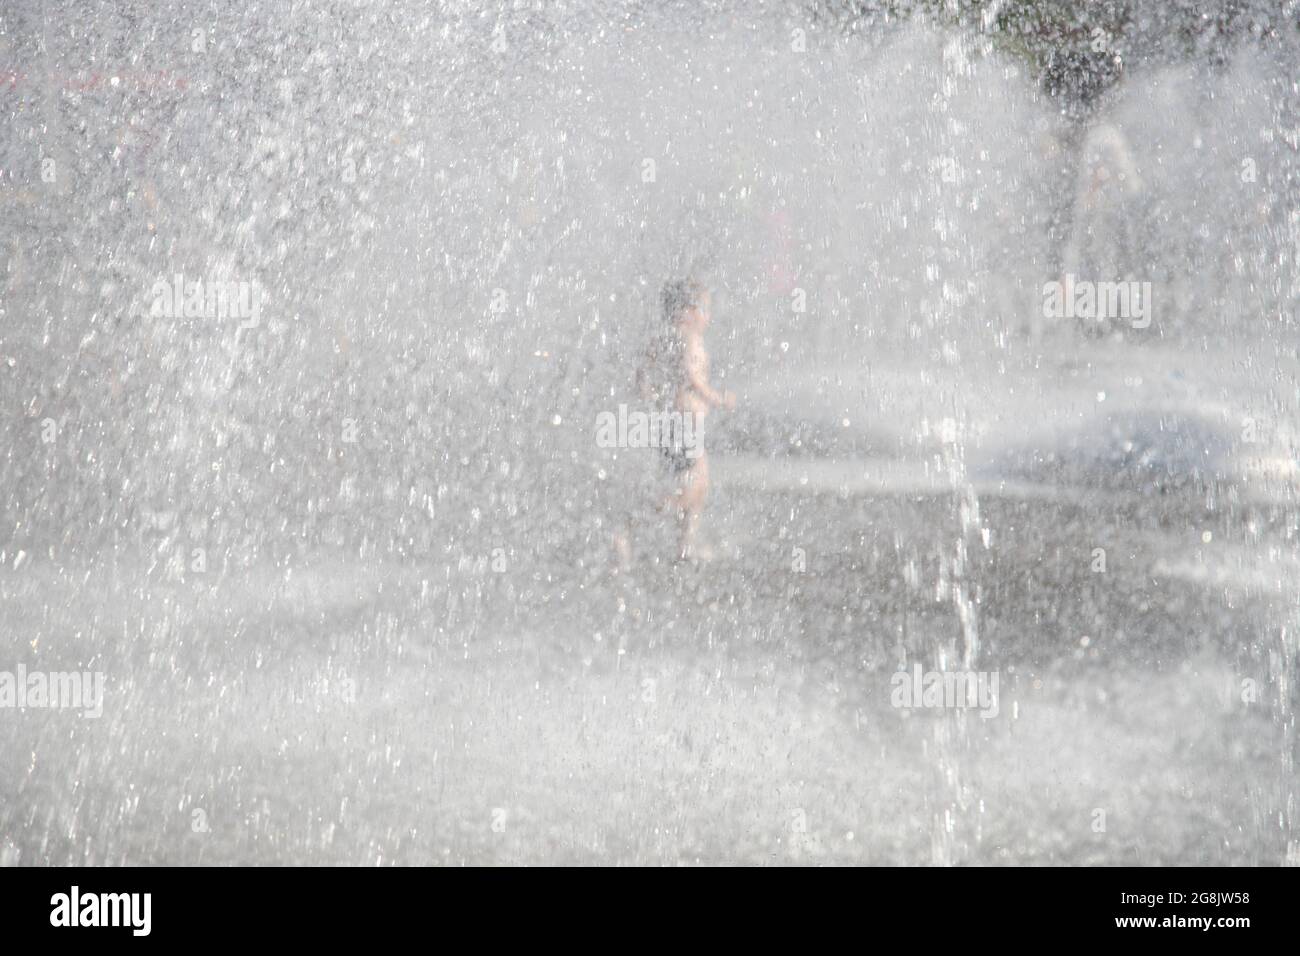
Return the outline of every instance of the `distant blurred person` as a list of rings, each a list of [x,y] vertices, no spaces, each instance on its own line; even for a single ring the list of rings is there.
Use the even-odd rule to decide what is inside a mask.
[[[1133,258],[1135,237],[1130,226],[1132,211],[1130,204],[1142,191],[1144,186],[1125,135],[1117,125],[1105,120],[1094,123],[1087,131],[1082,144],[1073,197],[1072,225],[1062,253],[1061,264],[1063,274],[1085,275],[1096,280],[1115,280],[1125,277]]]
[[[1131,202],[1145,188],[1126,136],[1120,127],[1103,116],[1123,75],[1122,58],[1108,50],[1062,50],[1049,59],[1043,75],[1043,89],[1057,101],[1066,124],[1059,140],[1060,154],[1073,167],[1063,170],[1067,179],[1049,226],[1052,248],[1052,271],[1064,286],[1067,275],[1094,281],[1113,281],[1125,278],[1135,256]],[[1091,322],[1087,331],[1104,332],[1108,327],[1107,322]]]
[[[710,363],[703,335],[711,322],[711,293],[699,279],[691,278],[667,283],[662,291],[663,328],[653,336],[636,375],[638,395],[662,426],[650,429],[660,465],[673,487],[657,505],[658,512],[675,516],[678,524],[678,559],[707,559],[711,555],[697,543],[697,529],[710,486],[708,457],[703,444],[703,424],[709,412],[715,408],[735,409],[736,397],[731,391],[718,391],[709,383]],[[630,531],[616,534],[615,544],[621,568],[631,565]]]

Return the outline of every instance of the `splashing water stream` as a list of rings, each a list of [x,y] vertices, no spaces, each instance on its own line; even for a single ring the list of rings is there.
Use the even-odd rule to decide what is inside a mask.
[[[1036,4],[462,3],[11,1],[0,14],[0,596],[11,632],[0,670],[94,668],[110,677],[102,721],[28,711],[0,724],[0,765],[27,768],[0,783],[0,861],[582,861],[1161,862],[1275,862],[1296,856],[1296,324],[1300,303],[1300,41],[1276,3],[1242,4],[1243,26],[1209,36],[1194,4],[1129,4],[1123,75],[1084,119],[1054,92]],[[702,528],[714,562],[672,566],[667,525],[644,521],[632,574],[610,578],[610,539],[659,478],[657,458],[593,441],[597,416],[636,406],[634,370],[661,319],[662,285],[695,269],[713,287],[712,376],[742,400],[708,420],[712,489]],[[894,705],[883,686],[910,666],[1000,675],[999,716]],[[1150,324],[1046,315],[1045,294],[1070,264],[1086,278],[1151,283]],[[1206,696],[1256,678],[1275,698],[1207,714]],[[223,825],[191,830],[195,809]]]

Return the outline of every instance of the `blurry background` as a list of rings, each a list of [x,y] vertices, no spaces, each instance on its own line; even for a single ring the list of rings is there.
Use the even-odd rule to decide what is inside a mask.
[[[120,2],[9,0],[0,16],[0,591],[12,665],[106,669],[110,692],[102,722],[33,711],[0,716],[0,754],[17,772],[0,789],[0,862],[588,860],[1279,863],[1294,837],[1296,308],[1300,300],[1300,39],[1295,2],[728,3]],[[693,267],[715,288],[714,378],[742,399],[710,436],[718,485],[705,531],[720,559],[704,569],[666,567],[650,530],[637,575],[608,577],[610,529],[644,496],[645,456],[595,448],[595,416],[631,399],[630,372],[658,317],[661,284]],[[1150,329],[1043,319],[1043,293],[1082,236],[1119,277],[1153,283]],[[1009,694],[1000,721],[901,717],[888,706],[888,674],[917,660],[934,667],[972,653]],[[260,321],[156,314],[153,285],[177,276],[255,285]],[[1121,184],[1089,150],[1104,123],[1139,175]],[[1097,180],[1104,214],[1088,219],[1076,197]],[[194,808],[229,828],[192,831]],[[1092,810],[1110,807],[1110,835],[1094,831]]]

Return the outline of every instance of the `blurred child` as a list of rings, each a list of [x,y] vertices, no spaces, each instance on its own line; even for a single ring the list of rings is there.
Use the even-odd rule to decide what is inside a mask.
[[[668,493],[657,505],[660,512],[674,515],[678,523],[678,555],[679,559],[705,558],[709,555],[696,545],[696,533],[709,488],[709,462],[703,443],[703,423],[712,408],[735,408],[735,394],[714,389],[709,380],[709,358],[703,337],[711,319],[711,297],[708,289],[696,279],[668,282],[662,296],[664,327],[651,341],[636,377],[640,398],[671,427],[661,429],[654,442],[662,467],[672,485]],[[630,542],[627,534],[616,535],[615,543],[621,565],[626,567],[630,561]]]

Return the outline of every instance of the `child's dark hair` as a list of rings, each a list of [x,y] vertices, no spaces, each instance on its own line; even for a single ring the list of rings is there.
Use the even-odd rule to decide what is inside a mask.
[[[706,290],[705,285],[693,277],[679,280],[671,280],[665,284],[662,293],[663,318],[669,322],[675,321],[686,309],[699,305]]]

